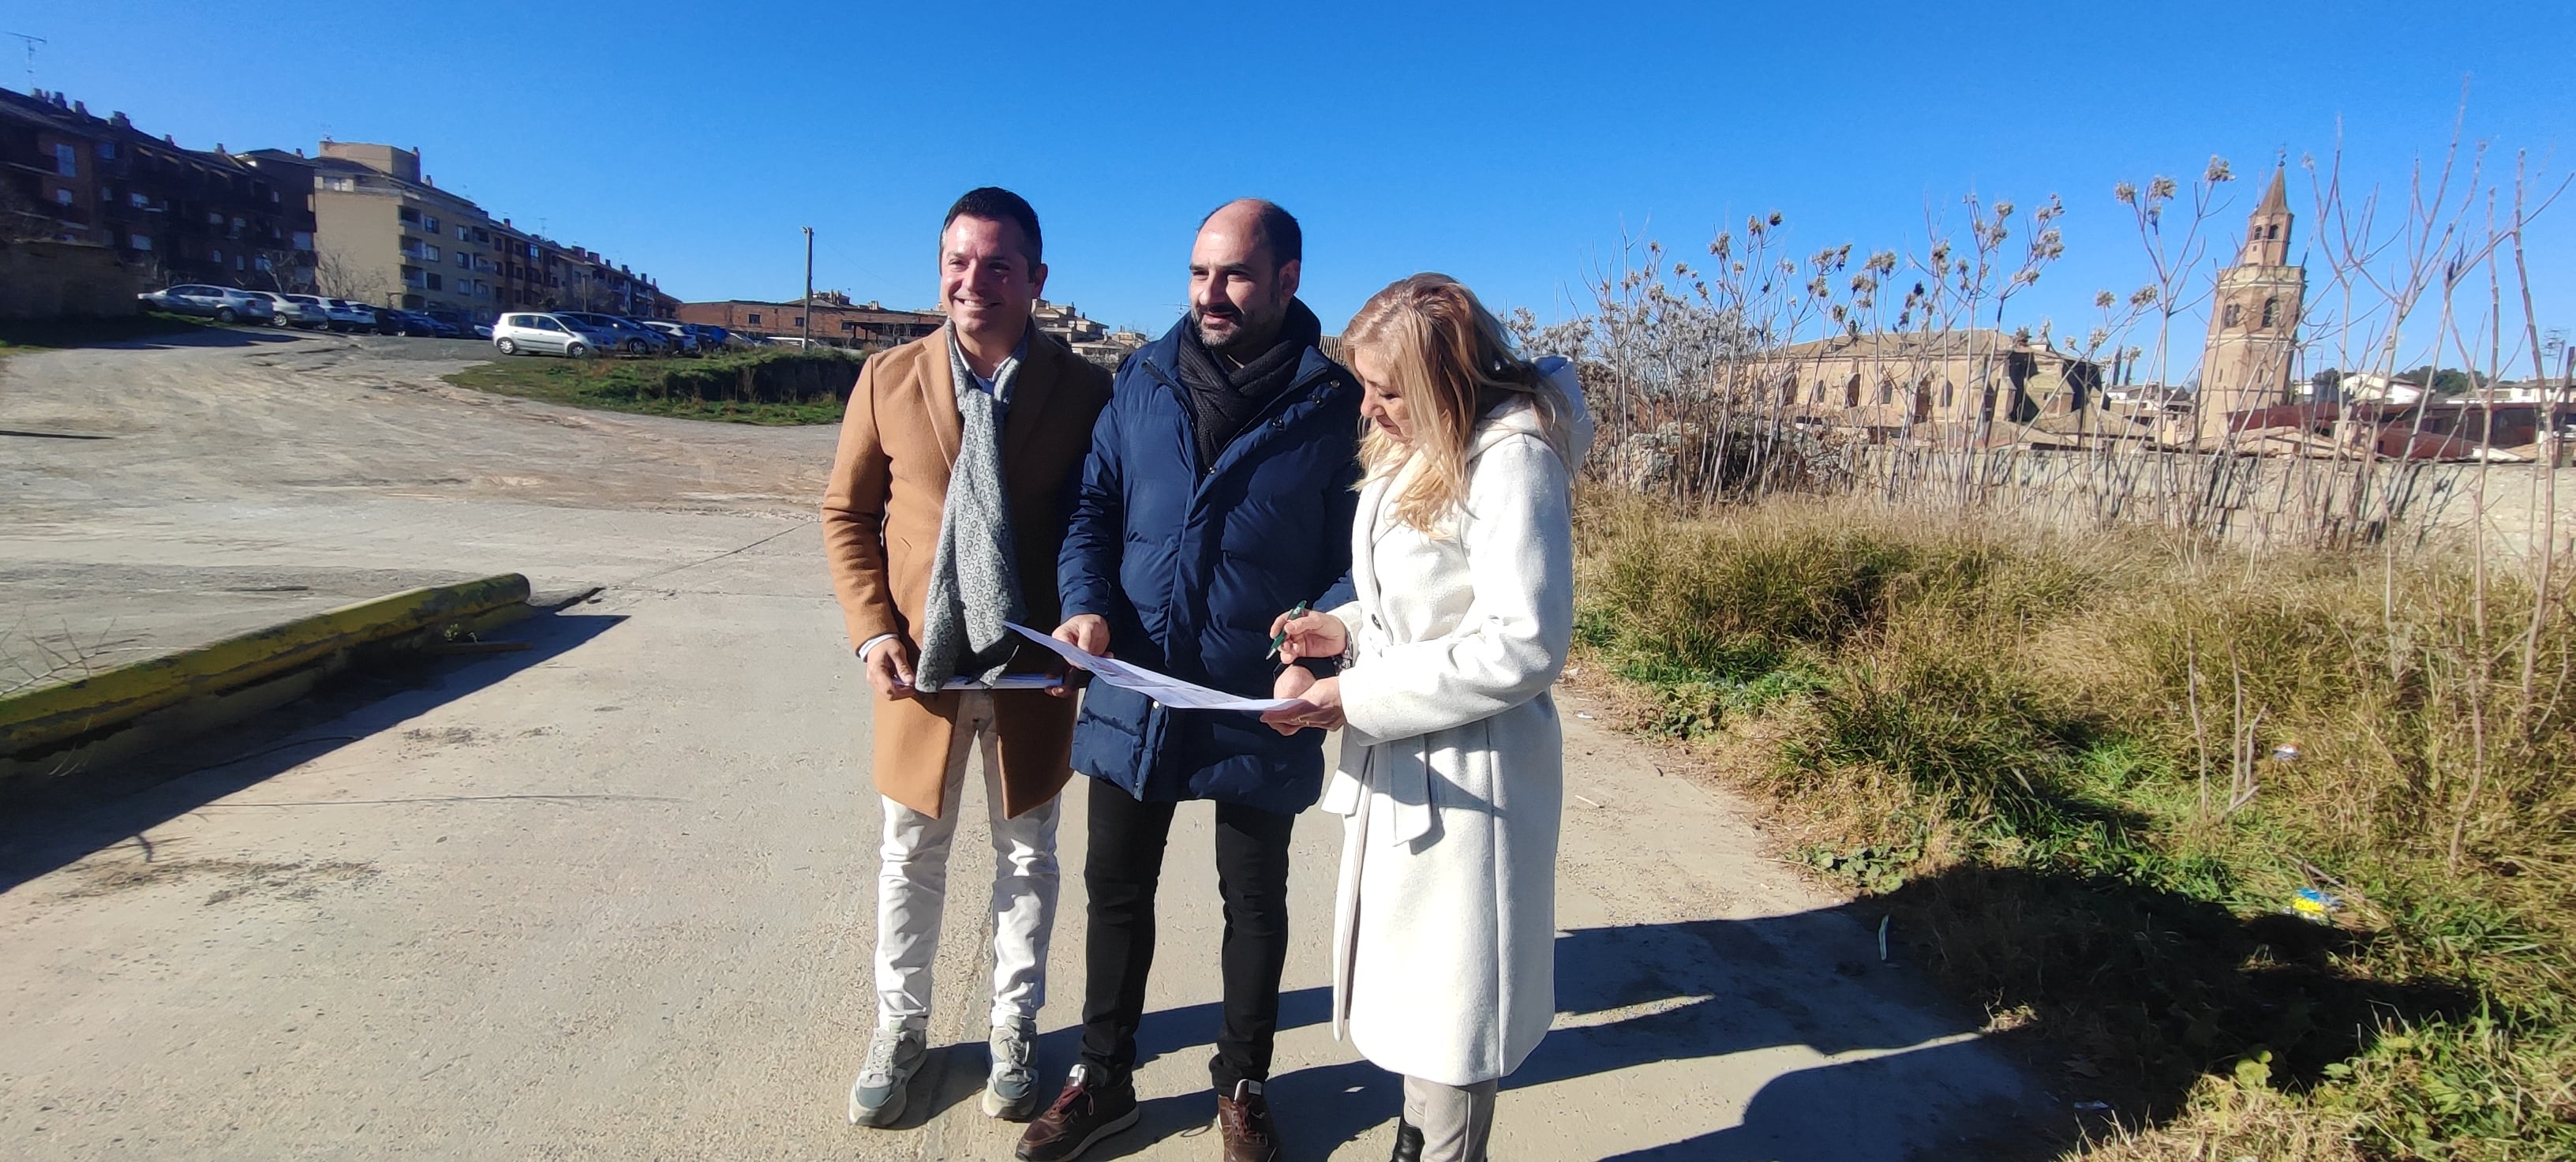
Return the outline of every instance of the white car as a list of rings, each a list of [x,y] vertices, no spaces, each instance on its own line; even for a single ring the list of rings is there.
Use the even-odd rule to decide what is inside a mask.
[[[701,353],[701,345],[696,335],[683,324],[665,320],[636,320],[643,326],[668,337],[678,354],[693,356]]]
[[[271,303],[274,313],[271,322],[274,326],[308,329],[323,329],[331,324],[326,310],[312,296],[302,296],[269,291],[249,291],[248,294],[267,299]]]
[[[275,308],[269,300],[247,291],[201,284],[178,284],[161,291],[142,293],[137,298],[161,310],[210,318],[220,323],[229,324],[245,320],[267,324],[274,316]]]
[[[369,333],[377,333],[380,329],[379,310],[372,305],[336,298],[325,298],[324,303],[337,329]]]
[[[491,327],[493,345],[503,355],[534,354],[557,354],[577,358],[616,350],[625,337],[597,328],[583,320],[556,313],[512,313],[499,316]]]
[[[321,312],[328,328],[336,332],[355,330],[374,331],[376,320],[372,309],[348,303],[343,300],[312,295],[291,293],[283,297]]]

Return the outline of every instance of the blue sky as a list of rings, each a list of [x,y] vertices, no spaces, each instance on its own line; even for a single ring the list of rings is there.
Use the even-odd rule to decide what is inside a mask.
[[[1274,5],[1247,19],[1216,5],[374,3],[292,5],[0,0],[0,29],[43,37],[34,80],[198,148],[312,147],[323,135],[420,147],[428,173],[493,210],[650,271],[682,298],[791,297],[800,290],[803,224],[817,228],[817,284],[907,307],[931,302],[936,217],[963,188],[993,182],[1026,194],[1044,217],[1054,297],[1106,321],[1160,331],[1181,308],[1189,233],[1202,212],[1232,195],[1271,196],[1306,224],[1306,297],[1333,330],[1379,285],[1423,268],[1457,274],[1499,308],[1525,304],[1552,318],[1627,230],[1695,251],[1719,224],[1780,209],[1798,245],[1902,246],[1970,190],[2031,206],[2053,191],[2066,199],[2067,258],[2015,306],[2023,322],[2089,320],[2094,291],[2138,286],[2145,271],[2110,188],[2120,179],[2196,175],[2212,153],[2259,177],[2275,154],[2344,152],[2360,180],[2401,183],[2415,157],[2443,148],[2467,81],[2470,133],[2563,176],[2576,162],[2569,134],[2576,5],[2541,3],[1802,4]],[[2576,204],[2531,238],[2543,316],[2576,322]],[[17,41],[0,39],[0,84],[27,85]],[[2231,228],[2261,190],[2237,182]]]

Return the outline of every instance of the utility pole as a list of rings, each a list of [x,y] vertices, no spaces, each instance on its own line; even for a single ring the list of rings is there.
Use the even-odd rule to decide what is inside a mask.
[[[811,307],[813,295],[813,227],[802,227],[806,242],[804,310],[800,317],[802,325],[802,345],[810,349],[811,337]]]
[[[35,88],[34,60],[39,46],[49,43],[45,38],[11,32],[6,34],[24,42],[26,60],[27,90],[31,96]]]

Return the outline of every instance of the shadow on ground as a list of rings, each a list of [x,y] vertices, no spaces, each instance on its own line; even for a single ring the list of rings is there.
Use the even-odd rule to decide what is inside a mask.
[[[2273,1086],[2302,1091],[2324,1079],[2326,1067],[2364,1050],[2383,1024],[2465,1016],[2478,1005],[2474,990],[2458,982],[2427,978],[2395,983],[2356,976],[2350,967],[2368,954],[2374,934],[2275,913],[2243,917],[2225,907],[2156,888],[2111,879],[1969,865],[1908,883],[1870,906],[1888,915],[1913,958],[1959,993],[1986,996],[1998,1011],[2026,1009],[2058,1052],[2050,1063],[2068,1081],[2084,1080],[2137,1125],[2170,1116],[2200,1076],[2231,1073],[2239,1061],[2261,1057]]]
[[[2072,1126],[2060,1104],[2030,1090],[1995,1038],[1966,1039],[1982,1022],[1941,1002],[1910,969],[1878,962],[1869,934],[1884,909],[1858,904],[1780,917],[1575,930],[1557,940],[1559,1026],[1506,1082],[1505,1103],[1565,1101],[1577,1093],[1558,1084],[1635,1070],[1622,1101],[1672,1085],[1668,1101],[1631,1106],[1633,1116],[1665,1121],[1680,1140],[1622,1158],[1893,1161],[1948,1147],[2007,1162],[2031,1162],[2056,1155],[2058,1135]],[[1362,1059],[1278,1074],[1268,1087],[1288,1159],[1320,1159],[1361,1138],[1387,1138],[1401,1100],[1401,1080]],[[1138,1127],[1101,1143],[1098,1158],[1130,1157],[1169,1137],[1205,1132],[1214,1112],[1210,1092],[1147,1100]],[[1149,1014],[1140,1033],[1140,1057],[1209,1051],[1219,1006],[1204,1004]],[[1756,1076],[1779,1069],[1782,1048],[1808,1057],[1880,1050],[1870,1057],[1780,1073],[1761,1085],[1737,1120],[1711,1105],[1731,1068]],[[958,1064],[932,1104],[936,1110],[973,1097],[983,1063],[979,1046],[960,1046]],[[1330,990],[1316,987],[1282,996],[1282,1030],[1329,1021]],[[1610,1156],[1573,1133],[1552,1144],[1497,1142],[1497,1154],[1532,1157]],[[1048,1035],[1040,1055],[1054,1077],[1071,1061],[1078,1029]],[[1579,1125],[1599,1111],[1568,1107],[1564,1120]],[[1693,1136],[1699,1127],[1726,1120],[1737,1123]],[[1620,1127],[1620,1140],[1635,1141],[1634,1125]]]
[[[156,756],[67,778],[40,797],[10,803],[0,826],[0,892],[116,844],[133,843],[149,853],[149,829],[296,766],[495,684],[578,647],[625,619],[621,616],[551,614],[521,622],[503,635],[530,642],[529,650],[425,663],[417,660],[356,665],[331,679],[322,692],[245,723],[188,740]]]
[[[244,347],[290,342],[307,334],[290,329],[242,325],[226,326],[202,320],[160,315],[146,315],[120,318],[84,319],[16,320],[0,323],[0,345],[41,349],[113,348],[146,350],[167,348]]]
[[[2082,1127],[2099,1132],[2114,1114],[2131,1127],[2172,1115],[2195,1079],[2268,1051],[2273,1085],[2302,1089],[2361,1048],[2384,1021],[2460,1014],[2474,1003],[2468,990],[2436,981],[2396,985],[2351,977],[2339,965],[2365,949],[2368,935],[2279,916],[2240,917],[2226,908],[2154,889],[2024,871],[1965,867],[1840,907],[1745,921],[1708,920],[1569,931],[1557,940],[1559,1026],[1505,1083],[1504,1103],[1560,1102],[1560,1137],[1549,1143],[1497,1141],[1497,1151],[1533,1157],[1802,1162],[1895,1162],[1940,1156],[2030,1162],[2062,1157]],[[1349,1142],[1387,1138],[1400,1103],[1400,1080],[1362,1060],[1283,1073],[1268,1086],[1290,1159],[1323,1159]],[[1101,1144],[1100,1157],[1130,1156],[1174,1135],[1204,1132],[1214,1108],[1205,1091],[1148,1101],[1139,1127]],[[1151,1013],[1139,1038],[1147,1056],[1207,1049],[1217,1024],[1215,1005]],[[1581,1104],[1597,1088],[1562,1084],[1615,1074],[1628,1123],[1602,1126],[1603,1145],[1586,1144],[1581,1128],[1607,1113]],[[1309,989],[1282,998],[1282,1029],[1329,1021],[1329,990]],[[1949,996],[1983,994],[1996,1011],[2023,1009],[2034,1017],[2000,1033]],[[1055,1076],[1071,1058],[1077,1030],[1059,1031],[1044,1046]],[[971,1098],[983,1058],[971,1045],[960,1095]],[[1672,1134],[1662,1145],[1630,1148],[1642,1129]],[[1885,920],[1892,935],[1883,961],[1873,934]],[[1730,1077],[1755,1090],[1729,1100]]]

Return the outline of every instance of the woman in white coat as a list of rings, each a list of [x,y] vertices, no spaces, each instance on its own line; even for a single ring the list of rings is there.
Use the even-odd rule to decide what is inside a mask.
[[[1398,281],[1370,299],[1343,333],[1350,366],[1364,385],[1364,480],[1353,536],[1354,603],[1277,621],[1284,659],[1341,656],[1339,675],[1319,680],[1290,665],[1276,692],[1299,703],[1264,716],[1278,730],[1345,727],[1341,762],[1322,803],[1346,819],[1335,923],[1335,1029],[1371,1061],[1405,1078],[1395,1159],[1484,1160],[1498,1082],[1535,1048],[1553,1019],[1553,894],[1562,792],[1562,733],[1549,690],[1562,667],[1573,625],[1570,481],[1592,433],[1570,365],[1521,360],[1495,318],[1455,279],[1427,273]]]

